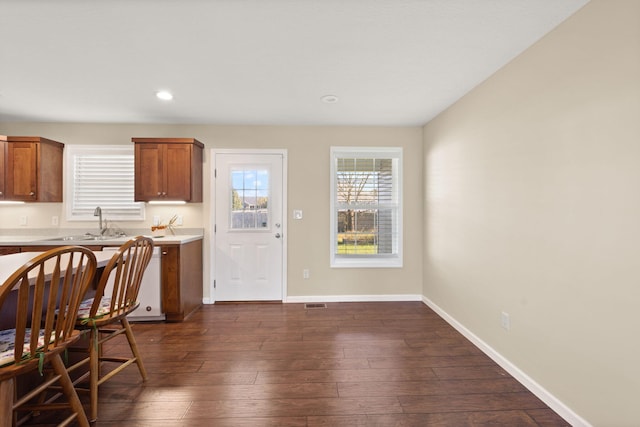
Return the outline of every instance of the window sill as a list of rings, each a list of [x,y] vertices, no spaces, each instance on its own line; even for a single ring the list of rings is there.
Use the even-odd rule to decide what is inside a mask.
[[[403,263],[401,257],[379,258],[375,257],[369,258],[365,257],[349,258],[339,258],[331,258],[331,268],[403,268]]]

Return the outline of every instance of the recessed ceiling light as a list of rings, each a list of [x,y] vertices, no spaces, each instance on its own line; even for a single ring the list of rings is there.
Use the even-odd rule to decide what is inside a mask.
[[[156,93],[156,97],[162,100],[171,100],[173,99],[173,95],[170,92],[166,91],[159,91],[157,92]]]
[[[326,95],[321,98],[322,102],[329,104],[337,103],[339,99],[336,95]]]

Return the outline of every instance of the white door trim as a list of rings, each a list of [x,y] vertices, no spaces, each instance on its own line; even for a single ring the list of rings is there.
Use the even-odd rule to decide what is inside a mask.
[[[210,284],[209,282],[210,296],[209,303],[214,303],[216,300],[216,296],[214,284],[216,277],[216,272],[215,257],[217,241],[214,227],[216,223],[215,214],[216,187],[215,182],[215,178],[216,158],[217,154],[239,154],[243,155],[262,154],[278,154],[282,155],[282,213],[282,248],[283,252],[282,257],[282,300],[284,303],[287,299],[287,266],[288,252],[287,248],[288,236],[288,210],[287,206],[288,194],[287,184],[288,182],[287,176],[288,164],[287,149],[219,149],[213,148],[211,151],[211,169],[210,174],[211,180],[210,184],[209,229],[213,238],[210,239],[211,245],[209,249],[210,259]]]

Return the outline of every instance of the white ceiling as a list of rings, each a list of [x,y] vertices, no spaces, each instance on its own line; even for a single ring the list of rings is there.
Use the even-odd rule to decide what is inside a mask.
[[[587,3],[589,0],[122,0],[100,1],[60,0],[0,0],[0,122],[21,121],[216,124],[335,125],[423,125]],[[162,88],[172,91],[175,97],[173,101],[158,101],[154,93]],[[339,97],[338,103],[324,104],[320,97],[331,94]]]

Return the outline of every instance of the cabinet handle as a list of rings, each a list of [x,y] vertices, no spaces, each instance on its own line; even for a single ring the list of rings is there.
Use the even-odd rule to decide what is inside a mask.
[[[164,251],[163,250],[162,255],[167,255],[167,253],[168,252]]]
[[[161,192],[157,192],[157,194],[159,197],[162,193]]]
[[[35,194],[35,192],[31,191],[29,195],[32,196],[36,195]]]

